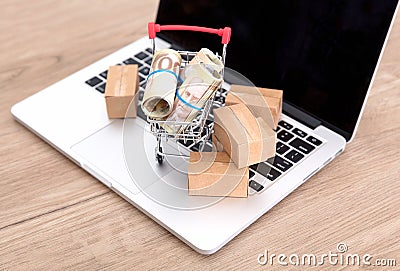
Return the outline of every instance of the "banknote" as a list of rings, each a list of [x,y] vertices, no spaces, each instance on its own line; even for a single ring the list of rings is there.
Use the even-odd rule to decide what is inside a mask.
[[[184,82],[179,87],[172,112],[166,119],[168,122],[192,122],[201,111],[205,104],[213,95],[217,89],[221,86],[223,79],[220,73],[214,69],[215,65],[208,65],[202,62],[197,64],[187,65],[182,72],[184,73],[183,77],[185,78]],[[175,125],[169,124],[162,127],[169,133],[181,133],[186,129],[185,125]]]
[[[178,84],[180,68],[182,60],[180,54],[176,51],[172,49],[161,49],[154,54],[144,93],[143,100],[141,106],[144,113],[151,118],[160,119],[169,115],[172,111],[174,105],[176,89]]]
[[[198,63],[203,63],[207,66],[212,66],[210,67],[220,73],[224,67],[223,63],[222,62],[219,57],[212,52],[212,51],[207,48],[201,48],[196,54],[193,59],[189,62],[189,65],[200,64]]]

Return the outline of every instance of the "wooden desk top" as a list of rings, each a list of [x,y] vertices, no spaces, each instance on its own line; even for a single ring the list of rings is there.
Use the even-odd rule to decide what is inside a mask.
[[[129,0],[109,1],[21,1],[3,0],[0,11],[0,60],[1,111],[0,128],[1,141],[0,150],[0,269],[42,270],[57,269],[98,269],[102,267],[113,269],[222,269],[235,267],[241,269],[268,269],[257,264],[257,255],[267,249],[271,253],[298,254],[335,252],[337,243],[343,242],[348,245],[349,253],[370,254],[377,258],[397,259],[397,269],[400,265],[400,101],[400,20],[396,21],[381,63],[356,136],[343,154],[277,205],[215,254],[208,256],[199,255],[167,231],[89,175],[15,121],[9,112],[13,104],[146,34],[146,24],[155,17],[157,1],[133,1]],[[332,266],[326,264],[315,269],[333,270]]]

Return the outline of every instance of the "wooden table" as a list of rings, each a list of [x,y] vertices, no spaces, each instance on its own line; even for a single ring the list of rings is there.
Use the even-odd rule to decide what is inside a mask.
[[[0,128],[1,139],[0,152],[0,269],[43,270],[71,268],[89,270],[102,268],[119,269],[222,269],[235,267],[239,269],[267,269],[257,263],[257,255],[267,249],[271,253],[298,254],[335,252],[337,243],[343,242],[348,245],[349,253],[370,254],[377,258],[397,258],[397,268],[400,268],[400,90],[400,20],[396,21],[381,63],[355,139],[349,144],[345,153],[295,191],[215,254],[208,256],[199,255],[171,234],[78,167],[15,121],[10,114],[10,108],[13,104],[146,34],[146,24],[155,17],[157,1],[120,0],[116,1],[76,1],[58,0],[27,1],[3,0],[0,11],[0,60],[1,111]],[[332,266],[326,264],[315,268],[331,270]]]

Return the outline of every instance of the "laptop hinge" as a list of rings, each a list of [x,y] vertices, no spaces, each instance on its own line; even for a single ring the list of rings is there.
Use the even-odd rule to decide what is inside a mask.
[[[287,115],[305,125],[312,129],[314,129],[320,125],[321,125],[321,121],[300,110],[293,106],[285,102],[283,102],[283,106],[282,111]]]

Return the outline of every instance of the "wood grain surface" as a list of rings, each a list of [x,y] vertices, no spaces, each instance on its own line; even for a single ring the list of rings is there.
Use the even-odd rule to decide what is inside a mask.
[[[278,266],[260,266],[256,257],[266,249],[271,253],[300,254],[312,253],[319,254],[336,251],[336,245],[341,242],[347,244],[350,253],[370,254],[375,258],[397,259],[397,268],[362,267],[366,270],[400,270],[400,52],[400,20],[396,20],[381,63],[356,136],[343,154],[277,205],[215,254],[208,256],[199,255],[163,228],[115,194],[15,121],[9,112],[13,104],[95,61],[146,34],[146,23],[154,19],[158,1],[120,0],[115,1],[95,0],[76,1],[58,0],[25,1],[21,0],[3,0],[0,4],[0,86],[1,92],[0,105],[0,270],[96,270],[100,269],[123,270],[155,270],[164,269],[204,270],[226,269],[255,270],[278,269],[289,270],[294,268]],[[359,268],[325,264],[313,270],[359,269]],[[297,267],[304,270],[311,267]]]

